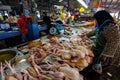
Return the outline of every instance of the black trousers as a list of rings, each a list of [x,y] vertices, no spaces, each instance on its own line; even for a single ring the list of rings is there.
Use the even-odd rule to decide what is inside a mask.
[[[92,69],[92,66],[95,64],[92,64],[90,65],[84,69],[80,72],[84,77],[84,80],[102,80],[102,75],[96,72]]]

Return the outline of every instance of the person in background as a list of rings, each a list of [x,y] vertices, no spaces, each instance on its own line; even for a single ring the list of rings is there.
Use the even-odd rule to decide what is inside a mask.
[[[71,24],[74,24],[74,20],[75,16],[73,13],[70,18],[71,22]]]
[[[62,6],[61,5],[59,12],[59,17],[64,25],[65,23],[65,18],[66,14],[65,13],[65,9],[64,11]]]
[[[66,11],[65,15],[66,14],[65,18],[65,22],[66,24],[70,24],[70,18],[71,16],[70,11],[66,10]]]
[[[5,22],[8,18],[9,17],[5,15],[3,17]]]
[[[17,23],[19,28],[20,28],[20,29],[22,36],[22,42],[24,42],[28,41],[28,34],[27,21],[25,16],[21,13],[19,18],[18,19]]]
[[[59,24],[58,25],[57,28],[60,34],[63,35],[64,33],[64,29],[62,25],[63,23],[61,19],[60,19],[58,15],[57,14],[55,22]]]
[[[3,23],[4,21],[3,17],[0,12],[0,23]]]
[[[5,22],[12,23],[17,23],[17,19],[14,14],[13,12],[9,12],[9,15],[8,20],[7,18]]]
[[[75,22],[79,22],[79,17],[80,13],[77,9],[74,13],[75,17],[74,18]]]
[[[102,73],[103,77],[101,78],[95,78],[95,76],[97,73],[93,75],[90,73],[88,74],[91,79],[89,80],[105,80],[107,79],[106,75],[104,78],[104,76],[108,71],[110,75],[112,75],[110,80],[119,80],[120,78],[117,74],[119,74],[120,72],[120,30],[119,26],[115,23],[113,18],[107,11],[103,10],[96,12],[94,16],[94,17],[98,25],[97,29],[96,30],[96,35],[95,46],[93,50],[94,56],[95,54],[94,60],[91,66],[95,66],[94,67],[96,66],[93,65],[101,63],[102,65],[103,71]],[[95,71],[100,70],[97,70],[101,68],[97,68],[97,65],[96,68],[94,68]],[[87,69],[90,70],[90,69],[91,68]],[[98,75],[100,76],[99,73]]]
[[[56,15],[56,17],[54,21],[57,23],[62,24],[64,23],[62,21],[59,17],[59,15]]]
[[[46,12],[43,12],[43,21],[47,26],[47,31],[49,34],[50,24],[51,26],[51,21],[49,15],[48,17]]]

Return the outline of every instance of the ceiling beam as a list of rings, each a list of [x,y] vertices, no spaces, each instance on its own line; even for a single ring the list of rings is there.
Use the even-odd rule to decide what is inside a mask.
[[[107,0],[104,2],[104,7],[108,7],[105,5],[107,4]]]
[[[120,7],[120,0],[119,0],[115,3],[117,4],[112,8],[115,8]],[[117,5],[117,6],[116,7],[116,5]]]
[[[111,0],[109,6],[107,7],[111,8],[110,7],[113,2],[113,0]]]
[[[101,0],[102,8],[103,6],[103,2],[104,4],[103,0]]]
[[[119,4],[114,8],[113,9],[115,10],[120,11],[120,4]]]
[[[117,5],[115,4],[118,4],[119,0],[117,0],[114,5],[113,5],[109,8],[112,8]],[[114,2],[114,1],[113,0],[113,2]],[[113,4],[113,3],[112,2],[112,4]]]

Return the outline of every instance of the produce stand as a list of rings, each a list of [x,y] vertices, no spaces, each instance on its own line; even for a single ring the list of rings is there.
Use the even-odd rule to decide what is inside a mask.
[[[90,49],[93,44],[93,41],[84,36],[82,36],[83,33],[87,31],[91,31],[81,28],[79,28],[80,30],[73,28],[68,27],[70,28],[65,28],[66,31],[65,31],[64,35],[55,35],[53,36],[49,35],[42,37],[39,39],[32,41],[19,45],[14,48],[17,52],[21,53],[21,56],[19,56],[15,59],[14,63],[6,62],[5,63],[5,64],[1,66],[1,71],[4,71],[4,74],[1,76],[5,76],[5,78],[14,78],[15,80],[20,79],[17,75],[23,76],[21,77],[23,80],[23,78],[27,80],[67,80],[83,80],[83,77],[79,72],[92,63],[92,60],[94,56],[91,50]],[[78,30],[78,31],[76,34],[75,31]],[[12,66],[10,65],[14,65],[14,67]],[[6,67],[6,69],[3,68]],[[6,65],[8,66],[5,66]]]

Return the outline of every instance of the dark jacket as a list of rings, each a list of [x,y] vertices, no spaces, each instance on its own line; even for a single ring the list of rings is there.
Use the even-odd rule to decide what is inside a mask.
[[[46,16],[43,17],[43,22],[48,25],[50,25],[51,22],[50,17]]]

